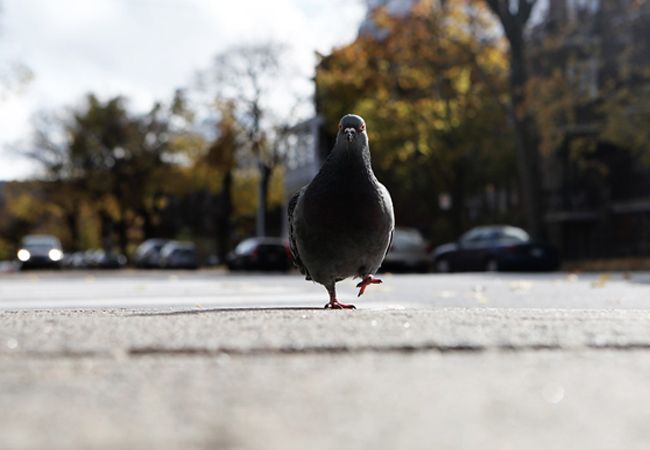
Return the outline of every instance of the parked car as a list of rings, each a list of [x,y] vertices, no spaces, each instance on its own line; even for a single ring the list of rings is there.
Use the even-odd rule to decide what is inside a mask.
[[[20,264],[21,270],[32,268],[59,268],[64,255],[62,249],[59,239],[51,235],[27,235],[22,239],[20,247],[17,253],[17,258]]]
[[[106,251],[102,249],[94,249],[86,252],[85,265],[86,268],[104,269],[118,269],[123,267],[127,264],[127,259],[124,255],[110,251]]]
[[[98,259],[101,255],[99,254],[100,250],[98,249],[88,249],[83,252],[83,267],[87,269],[91,269],[96,267]]]
[[[136,267],[145,268],[157,268],[161,266],[160,255],[162,248],[171,240],[155,238],[146,240],[137,247],[134,257],[134,263]]]
[[[86,262],[85,253],[81,251],[77,251],[77,252],[66,254],[64,258],[63,263],[64,267],[71,269],[83,269],[87,267]]]
[[[382,270],[407,271],[427,272],[430,264],[430,250],[421,234],[418,230],[411,228],[399,228],[394,229],[393,240],[382,265]]]
[[[291,255],[287,241],[281,238],[265,237],[256,237],[247,239],[239,243],[235,249],[228,255],[227,262],[228,268],[233,271],[238,270],[271,270],[286,271],[291,268]]]
[[[169,241],[160,249],[160,267],[168,269],[197,269],[199,266],[198,256],[195,244],[191,242],[173,241]]]
[[[439,272],[466,271],[504,271],[513,270],[547,271],[558,269],[559,261],[556,250],[548,244],[531,240],[527,232],[520,228],[506,225],[493,225],[473,228],[462,235],[458,242],[445,244],[436,248],[433,253],[433,265],[435,270]]]

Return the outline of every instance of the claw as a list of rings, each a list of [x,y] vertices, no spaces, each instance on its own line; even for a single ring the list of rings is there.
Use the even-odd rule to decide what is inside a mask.
[[[356,287],[360,288],[360,290],[358,294],[358,298],[359,297],[364,293],[366,288],[371,284],[381,284],[382,280],[374,277],[373,275],[366,275],[360,283],[358,283]]]
[[[350,304],[346,304],[338,302],[335,298],[328,303],[323,307],[326,309],[356,309],[355,305]]]

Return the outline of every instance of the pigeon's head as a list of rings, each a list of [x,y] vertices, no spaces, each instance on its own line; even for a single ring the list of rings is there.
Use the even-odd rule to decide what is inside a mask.
[[[339,123],[339,129],[337,137],[337,142],[345,142],[352,143],[367,144],[367,138],[365,121],[359,115],[349,114],[342,117]]]

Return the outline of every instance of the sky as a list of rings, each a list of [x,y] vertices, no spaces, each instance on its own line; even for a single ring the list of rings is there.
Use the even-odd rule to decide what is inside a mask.
[[[327,53],[334,47],[348,43],[356,37],[359,25],[365,14],[364,2],[359,0],[26,0],[0,0],[0,76],[13,64],[24,64],[33,72],[34,78],[23,90],[0,98],[0,180],[23,179],[35,173],[32,162],[17,155],[16,148],[29,139],[32,117],[39,111],[59,111],[81,104],[86,93],[94,91],[101,99],[121,94],[130,99],[129,105],[133,111],[145,111],[157,100],[168,101],[176,88],[190,85],[197,71],[208,67],[214,55],[234,45],[272,41],[289,45],[288,57],[303,83],[300,87],[308,96],[313,88],[308,80],[313,73],[316,58],[314,52]]]

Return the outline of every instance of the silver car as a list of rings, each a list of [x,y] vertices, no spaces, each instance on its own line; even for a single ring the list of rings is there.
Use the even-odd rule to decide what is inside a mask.
[[[160,255],[160,267],[168,269],[197,269],[199,266],[198,255],[196,246],[193,242],[175,241],[169,241],[161,248]]]
[[[408,271],[425,272],[429,270],[430,258],[428,245],[418,230],[413,228],[403,228],[399,227],[394,230],[393,240],[382,265],[383,270]]]

